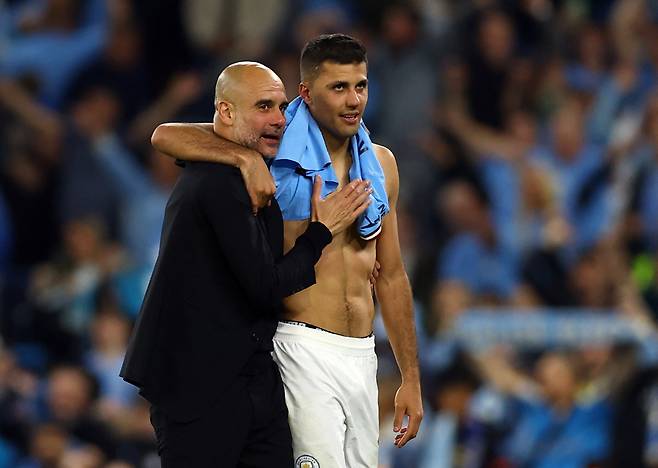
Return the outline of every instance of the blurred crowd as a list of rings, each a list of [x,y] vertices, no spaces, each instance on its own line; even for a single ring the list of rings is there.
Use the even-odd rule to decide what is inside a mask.
[[[176,0],[0,0],[0,468],[147,468],[159,466],[146,403],[118,375],[126,344],[156,257],[166,200],[180,169],[150,146],[151,131],[165,121],[211,121],[214,81],[219,71],[233,61],[249,59],[265,63],[281,75],[291,99],[297,94],[299,52],[308,39],[325,32],[346,32],[364,41],[369,53],[369,104],[364,118],[374,141],[389,147],[397,157],[401,182],[399,225],[404,260],[414,288],[426,413],[420,437],[402,450],[392,448],[392,404],[399,377],[381,325],[376,329],[380,348],[381,468],[432,467],[658,467],[658,348],[654,325],[658,316],[658,1],[654,0]],[[476,336],[460,333],[468,317],[484,312],[503,335],[485,347]],[[542,320],[567,315],[575,322],[572,341],[529,326],[530,317]],[[633,337],[610,334],[604,339],[591,339],[592,317],[633,326]],[[504,338],[506,325],[511,336],[520,326],[533,336],[523,345]]]

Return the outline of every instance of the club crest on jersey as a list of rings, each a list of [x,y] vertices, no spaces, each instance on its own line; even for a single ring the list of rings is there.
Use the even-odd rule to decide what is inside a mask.
[[[302,455],[297,458],[295,464],[295,468],[320,468],[319,462],[313,457],[309,455]]]

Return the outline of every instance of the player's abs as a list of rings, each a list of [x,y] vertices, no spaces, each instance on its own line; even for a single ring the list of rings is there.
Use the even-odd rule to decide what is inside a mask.
[[[316,285],[287,298],[284,302],[287,319],[306,322],[346,336],[365,336],[371,333],[374,314],[374,307],[369,277],[375,263],[375,241],[365,242],[348,235],[339,235],[326,247],[320,260],[316,265]]]

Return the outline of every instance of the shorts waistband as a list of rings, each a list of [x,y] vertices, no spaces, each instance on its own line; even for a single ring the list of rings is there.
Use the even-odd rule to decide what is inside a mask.
[[[373,334],[367,337],[350,337],[337,334],[318,328],[308,327],[301,323],[279,322],[277,328],[274,339],[282,341],[298,341],[296,342],[309,341],[329,345],[335,348],[340,348],[352,350],[360,350],[367,353],[374,353],[375,343],[375,338]]]

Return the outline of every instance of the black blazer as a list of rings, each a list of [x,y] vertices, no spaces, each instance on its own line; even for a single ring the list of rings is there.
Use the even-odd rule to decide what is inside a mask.
[[[167,205],[159,254],[128,348],[120,375],[127,381],[139,387],[141,394],[175,420],[190,421],[200,416],[207,407],[220,397],[223,390],[255,352],[270,349],[282,298],[315,283],[314,265],[331,239],[330,231],[321,223],[311,223],[307,231],[298,238],[293,249],[283,257],[283,224],[280,210],[276,201],[253,217],[248,196],[238,168],[209,163],[190,163],[183,171],[173,190]]]

